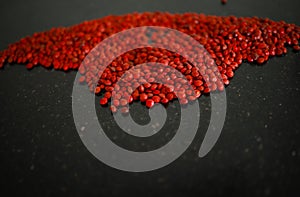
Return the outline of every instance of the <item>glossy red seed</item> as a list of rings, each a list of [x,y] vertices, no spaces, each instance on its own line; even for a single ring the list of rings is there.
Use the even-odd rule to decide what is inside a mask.
[[[102,105],[106,105],[108,103],[108,99],[104,97],[100,99],[100,104]]]
[[[95,88],[95,94],[99,94],[101,92],[101,88],[99,86]]]
[[[128,103],[132,103],[133,102],[133,98],[134,97],[130,96],[128,102]]]
[[[228,70],[226,73],[229,78],[232,78],[234,76],[234,72],[232,70]]]
[[[161,99],[161,103],[166,104],[170,101],[166,98],[162,98],[164,99]]]
[[[159,96],[153,96],[152,99],[155,103],[159,103],[161,99]]]
[[[139,87],[139,91],[140,93],[144,92],[144,86],[142,85],[140,86]]]
[[[147,101],[146,99],[146,105],[148,108],[152,108],[154,105],[154,101],[152,99],[148,99]]]
[[[141,102],[145,102],[148,98],[148,95],[144,93],[140,94],[140,100]]]
[[[194,83],[195,86],[200,86],[204,83],[200,80],[195,80]]]

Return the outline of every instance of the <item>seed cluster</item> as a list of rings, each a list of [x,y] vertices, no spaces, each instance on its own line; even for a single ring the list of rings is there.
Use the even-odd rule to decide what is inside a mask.
[[[299,51],[300,27],[293,24],[289,24],[282,21],[276,22],[266,18],[248,17],[240,18],[233,16],[209,16],[195,13],[175,14],[154,12],[156,13],[136,13],[119,16],[108,16],[101,19],[89,21],[70,27],[54,28],[48,31],[34,34],[10,45],[6,50],[0,52],[0,69],[6,62],[24,64],[29,69],[39,65],[48,68],[52,67],[56,70],[78,70],[82,75],[79,80],[83,83],[87,83],[91,91],[104,95],[100,100],[100,105],[107,105],[112,96],[112,91],[124,88],[116,86],[117,82],[125,72],[134,66],[148,62],[157,62],[174,68],[184,75],[194,90],[187,89],[187,84],[181,83],[177,86],[173,84],[165,85],[158,83],[151,82],[152,75],[157,76],[159,71],[150,71],[154,74],[149,73],[142,76],[148,82],[131,91],[132,95],[115,95],[110,110],[115,111],[121,106],[124,113],[129,111],[124,106],[128,103],[138,100],[145,103],[148,108],[159,102],[165,104],[178,97],[181,103],[185,104],[197,98],[202,94],[217,90],[222,91],[224,87],[234,75],[234,72],[244,60],[251,63],[263,64],[272,56],[281,56],[287,53],[287,46],[291,46],[295,51]],[[165,49],[153,48],[134,49],[123,54],[108,65],[100,77],[98,71],[94,64],[99,58],[96,53],[85,66],[78,67],[87,55],[98,43],[112,35],[123,30],[142,26],[159,26],[171,28],[190,35],[204,47],[213,59],[204,59],[203,66],[198,69],[186,59],[178,54]],[[173,81],[183,81],[173,73],[167,77]],[[130,84],[138,82],[133,80],[136,76],[132,76]],[[220,73],[221,80],[218,79],[216,73]],[[216,69],[211,65],[216,64]],[[174,39],[168,42],[176,42]]]

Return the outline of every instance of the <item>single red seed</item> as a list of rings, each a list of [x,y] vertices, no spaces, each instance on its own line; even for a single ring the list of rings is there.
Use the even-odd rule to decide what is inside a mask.
[[[264,63],[265,59],[262,57],[261,57],[257,59],[257,63],[261,64]]]
[[[145,84],[144,85],[145,88],[150,88],[151,87],[151,83],[147,83]]]
[[[159,96],[153,96],[152,99],[155,103],[159,103],[161,99]]]
[[[110,109],[112,112],[113,113],[117,112],[117,107],[113,105],[112,106],[111,104]]]
[[[132,103],[133,102],[133,98],[134,97],[130,96],[129,97],[128,103]]]
[[[160,94],[160,91],[158,90],[153,90],[153,94],[157,94],[156,95]]]
[[[95,89],[95,94],[99,94],[101,91],[101,89],[98,85]]]
[[[141,102],[145,102],[148,98],[148,95],[144,93],[140,94],[140,100]]]
[[[228,70],[226,73],[229,78],[232,78],[234,76],[234,72],[232,70]]]
[[[200,86],[204,83],[200,80],[195,80],[194,83],[195,86]]]
[[[123,106],[127,105],[128,103],[126,99],[121,99],[120,101],[120,105]]]
[[[152,99],[148,99],[147,101],[146,99],[146,105],[148,108],[152,108],[154,105],[154,101]]]
[[[184,105],[188,103],[188,99],[184,98],[180,99],[180,104],[183,104]]]
[[[102,105],[106,105],[108,103],[108,99],[104,97],[100,99],[100,104]]]
[[[33,68],[33,64],[32,63],[28,63],[26,66],[27,69],[32,69]]]
[[[166,97],[168,100],[173,100],[174,96],[172,93],[168,93]]]
[[[293,49],[296,51],[300,51],[300,46],[298,44],[297,46],[293,46]]]
[[[144,92],[144,86],[142,85],[140,86],[139,87],[139,91],[140,93]]]
[[[162,98],[164,99],[161,99],[161,103],[166,104],[170,101],[166,98]]]
[[[120,105],[120,101],[118,99],[114,99],[113,101],[113,105],[117,107]]]
[[[111,92],[105,92],[104,97],[107,97],[105,98],[110,99],[112,95]]]

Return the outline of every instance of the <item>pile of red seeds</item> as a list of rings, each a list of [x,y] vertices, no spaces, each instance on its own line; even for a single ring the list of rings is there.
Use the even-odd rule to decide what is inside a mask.
[[[98,77],[97,69],[91,64],[80,67],[79,71],[82,75],[79,82],[86,82],[92,91],[98,94],[103,93],[104,97],[100,99],[100,105],[107,105],[112,95],[116,83],[124,73],[132,67],[145,62],[158,62],[175,68],[185,76],[194,89],[193,95],[183,87],[170,88],[158,83],[146,83],[135,89],[128,99],[122,95],[118,95],[111,106],[112,111],[116,111],[118,107],[122,107],[123,112],[129,111],[124,106],[138,99],[151,108],[156,101],[165,104],[179,96],[173,93],[176,88],[180,91],[181,103],[185,104],[210,91],[223,90],[223,84],[228,85],[230,79],[234,76],[234,72],[243,61],[252,63],[263,64],[272,56],[281,56],[287,53],[287,46],[291,46],[295,51],[299,51],[300,27],[293,24],[289,24],[282,21],[276,22],[271,20],[254,17],[239,18],[232,16],[225,17],[219,16],[210,16],[192,13],[181,14],[157,13],[136,13],[119,16],[108,16],[97,20],[87,21],[71,27],[54,28],[48,31],[34,34],[8,46],[6,50],[0,52],[0,69],[6,62],[24,64],[29,69],[39,65],[48,68],[52,67],[57,70],[77,70],[85,57],[99,42],[112,35],[123,30],[143,26],[162,26],[178,30],[191,36],[205,47],[217,66],[217,70],[210,67],[212,62],[206,62],[201,73],[184,58],[177,54],[164,49],[151,48],[137,49],[129,51],[114,60],[104,71],[102,75]],[[222,80],[213,80],[216,72],[220,72]],[[207,76],[200,75],[204,72]]]

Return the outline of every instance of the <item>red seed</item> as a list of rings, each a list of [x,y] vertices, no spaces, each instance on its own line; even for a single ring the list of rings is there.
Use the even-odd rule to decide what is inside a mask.
[[[157,94],[156,95],[160,94],[160,91],[158,90],[153,90],[153,94]]]
[[[100,99],[100,104],[102,105],[106,105],[108,103],[108,99],[104,97]]]
[[[113,100],[113,105],[117,107],[120,105],[120,101],[116,99]]]
[[[147,94],[143,93],[141,94],[140,95],[140,100],[141,102],[145,102],[148,98]]]
[[[226,73],[229,78],[232,78],[234,76],[234,72],[232,70],[228,70]]]
[[[144,92],[144,86],[142,85],[140,86],[139,87],[139,91],[140,93]]]
[[[117,107],[113,105],[112,106],[111,104],[110,109],[112,112],[113,113],[117,112]]]
[[[128,103],[132,103],[133,102],[133,98],[134,97],[130,96],[128,102]]]
[[[151,83],[147,83],[145,84],[144,85],[145,88],[150,88],[151,87]]]
[[[186,105],[188,103],[188,99],[184,98],[183,98],[181,99],[180,100],[180,104]]]
[[[96,93],[94,94],[99,94],[101,92],[101,88],[98,86],[96,87],[94,92]]]
[[[298,44],[297,46],[293,46],[293,49],[296,51],[300,51],[300,46]]]
[[[159,103],[161,99],[159,96],[153,96],[152,99],[155,103]]]
[[[33,68],[33,64],[32,63],[28,63],[26,66],[27,69],[32,69]]]
[[[195,86],[200,86],[204,83],[200,80],[195,80],[194,83]]]
[[[257,59],[257,62],[260,64],[264,63],[265,59],[262,57],[261,57]]]
[[[127,105],[128,103],[126,99],[121,99],[120,101],[120,105],[123,106]]]
[[[162,98],[164,99],[161,99],[161,103],[166,104],[170,101],[166,98]]]
[[[148,108],[152,108],[154,105],[154,101],[152,99],[148,99],[147,101],[146,99],[146,105]]]
[[[172,93],[168,93],[166,97],[168,100],[173,100],[174,96]]]
[[[112,95],[111,96],[111,92],[107,92],[104,94],[104,98],[105,97],[108,99],[110,99]]]

